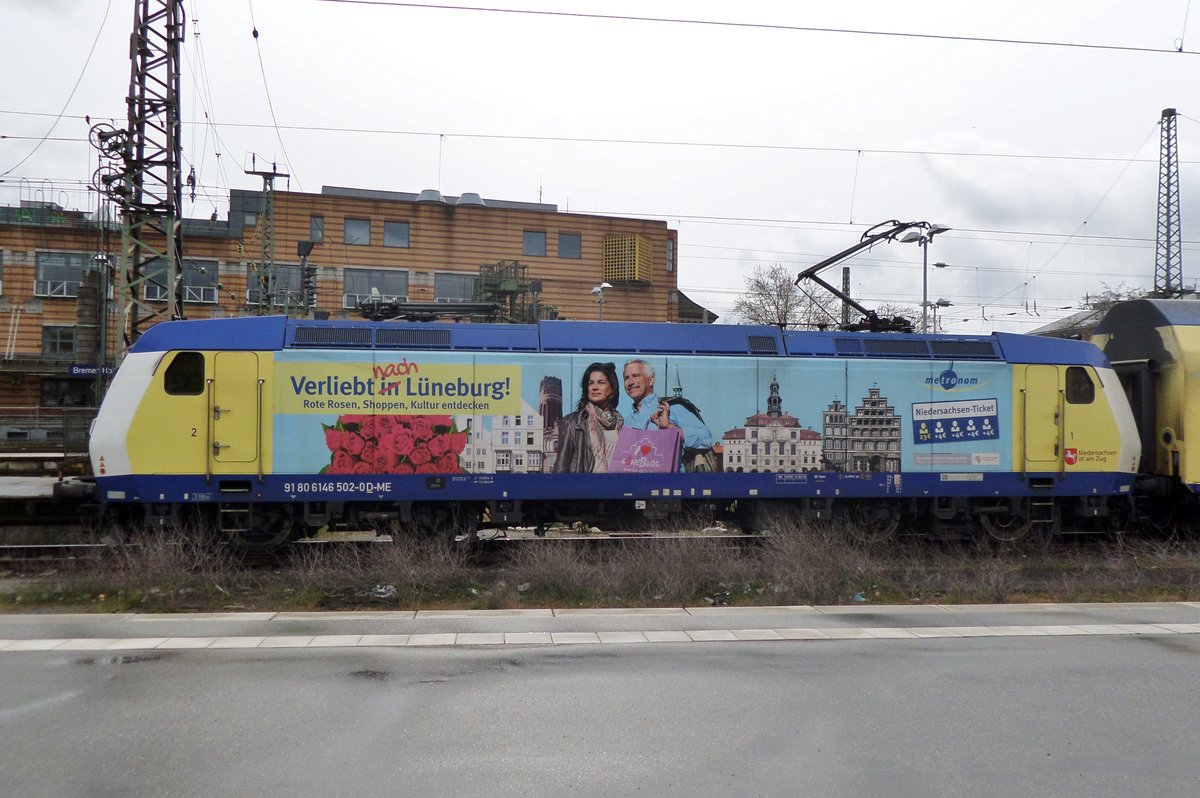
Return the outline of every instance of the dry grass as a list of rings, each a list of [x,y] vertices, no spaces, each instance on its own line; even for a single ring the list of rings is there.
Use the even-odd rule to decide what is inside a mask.
[[[155,611],[377,607],[382,608],[440,608],[679,606],[711,604],[974,603],[1045,601],[1194,600],[1200,597],[1200,541],[1143,538],[1002,546],[901,541],[878,546],[853,545],[842,528],[778,523],[758,545],[739,546],[726,539],[628,540],[612,545],[548,539],[515,546],[500,562],[479,567],[464,547],[447,542],[421,541],[368,545],[296,546],[287,556],[269,564],[252,563],[184,528],[148,535],[136,545],[109,549],[78,567],[8,588],[0,597],[0,610],[36,606]]]

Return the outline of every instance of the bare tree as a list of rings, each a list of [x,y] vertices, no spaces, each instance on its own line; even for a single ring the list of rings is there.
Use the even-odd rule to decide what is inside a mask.
[[[829,326],[837,326],[840,320],[840,307],[836,298],[803,291],[794,284],[795,275],[786,270],[781,263],[768,267],[758,266],[746,280],[744,292],[735,302],[732,311],[743,322],[754,324],[774,325],[782,329],[813,329]]]
[[[1122,301],[1146,297],[1147,293],[1140,289],[1129,286],[1123,282],[1119,283],[1115,288],[1106,282],[1101,282],[1104,290],[1098,293],[1085,295],[1083,302],[1084,306],[1093,309],[1107,309]]]

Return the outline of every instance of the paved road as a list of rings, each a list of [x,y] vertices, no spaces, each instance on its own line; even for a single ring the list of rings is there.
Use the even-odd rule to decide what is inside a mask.
[[[1163,796],[1200,794],[1200,760],[1195,731],[1200,699],[1195,677],[1200,650],[1200,603],[997,607],[860,607],[460,613],[274,613],[189,616],[0,616],[0,769],[7,794],[112,796],[211,795],[548,795]]]

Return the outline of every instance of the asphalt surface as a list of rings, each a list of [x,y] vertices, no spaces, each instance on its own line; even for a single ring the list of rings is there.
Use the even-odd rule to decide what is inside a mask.
[[[1200,765],[1195,732],[1200,696],[1194,677],[1200,656],[1200,603],[991,606],[696,608],[652,610],[211,614],[186,616],[0,615],[0,769],[6,794],[113,796],[200,795],[618,795],[1155,796],[1200,794]]]

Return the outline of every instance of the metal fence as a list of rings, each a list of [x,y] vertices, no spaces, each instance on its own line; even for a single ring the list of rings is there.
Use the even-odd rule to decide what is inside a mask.
[[[42,453],[69,456],[86,454],[91,425],[98,408],[24,407],[0,407],[0,453]]]

